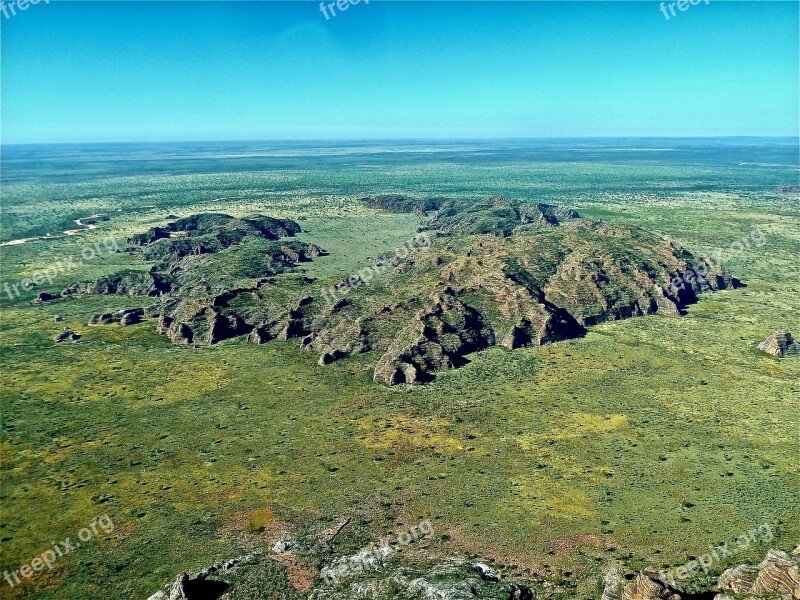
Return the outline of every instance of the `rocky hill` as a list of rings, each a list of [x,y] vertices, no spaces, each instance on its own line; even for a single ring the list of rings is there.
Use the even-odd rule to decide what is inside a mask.
[[[438,372],[465,365],[469,354],[495,344],[509,348],[553,342],[583,335],[586,327],[600,322],[656,313],[677,316],[703,292],[737,287],[740,283],[719,267],[708,267],[706,279],[684,277],[700,261],[681,248],[643,230],[579,221],[545,231],[521,233],[508,237],[485,235],[439,238],[431,247],[410,255],[381,283],[353,289],[343,300],[322,312],[301,344],[320,353],[323,365],[354,353],[376,350],[382,352],[375,369],[374,380],[389,384],[430,380]],[[677,277],[683,288],[669,285]]]
[[[359,353],[375,353],[374,381],[390,385],[430,381],[439,372],[463,366],[475,352],[497,344],[512,349],[528,345],[538,345],[581,336],[589,326],[605,321],[656,313],[677,316],[703,292],[739,287],[739,282],[720,267],[696,257],[679,246],[644,230],[583,220],[570,209],[495,197],[476,202],[462,200],[427,203],[402,197],[381,197],[373,201],[389,209],[424,212],[432,205],[439,211],[422,225],[434,241],[392,262],[392,269],[367,284],[337,288],[334,295],[320,293],[322,284],[304,276],[298,265],[323,253],[316,245],[285,239],[301,231],[296,222],[262,216],[240,219],[220,214],[194,215],[132,237],[130,241],[143,260],[154,263],[149,271],[124,271],[87,284],[74,284],[62,293],[121,294],[158,298],[143,314],[158,319],[157,329],[176,343],[215,343],[245,334],[253,343],[298,338],[303,348],[319,353],[322,366]],[[114,322],[99,315],[97,323]]]
[[[446,233],[463,235],[476,234],[492,234],[506,237],[516,232],[546,227],[554,227],[560,225],[562,221],[579,218],[579,214],[573,210],[554,205],[529,203],[514,199],[510,199],[499,196],[494,196],[476,201],[454,200],[443,203],[430,223],[430,228]]]
[[[423,216],[427,216],[428,212],[438,210],[447,199],[438,197],[419,199],[403,195],[393,194],[388,194],[360,198],[361,202],[369,207],[395,213],[415,213]]]

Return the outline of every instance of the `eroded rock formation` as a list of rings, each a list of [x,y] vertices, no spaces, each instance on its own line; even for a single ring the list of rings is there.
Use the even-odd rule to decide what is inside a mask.
[[[785,330],[780,330],[775,332],[765,340],[758,345],[758,349],[779,358],[791,355],[800,355],[800,343],[796,342],[790,332]]]
[[[756,566],[748,565],[742,565],[726,570],[720,577],[718,583],[719,587],[723,592],[731,595],[737,600],[745,597],[749,599],[771,598],[775,597],[796,600],[800,600],[800,571],[797,560],[785,552],[778,550],[769,550],[764,560]]]
[[[328,298],[311,279],[302,275],[301,264],[325,253],[320,247],[288,238],[301,231],[293,221],[261,216],[244,219],[213,213],[182,218],[129,239],[143,259],[155,261],[149,271],[122,271],[85,285],[73,283],[61,294],[120,294],[158,298],[146,316],[158,316],[157,330],[178,344],[214,343],[245,335],[254,344],[298,338],[303,348],[319,353],[319,365],[327,365],[355,354],[375,352],[374,381],[390,385],[431,381],[437,373],[467,365],[469,355],[497,344],[510,349],[580,337],[594,323],[657,313],[676,317],[703,292],[739,287],[739,282],[720,267],[644,230],[579,219],[577,213],[565,208],[493,197],[478,201],[433,199],[429,201],[399,196],[382,196],[364,200],[371,206],[402,212],[436,213],[425,225],[434,241],[392,259],[381,276]],[[142,314],[101,314],[91,323],[135,322]],[[785,336],[774,343],[780,348],[793,348]]]
[[[654,569],[647,569],[634,575],[631,580],[618,568],[611,568],[603,574],[603,592],[600,600],[683,600],[714,595],[714,600],[800,600],[800,572],[797,560],[785,552],[778,550],[769,550],[764,561],[757,565],[741,565],[725,570],[718,579],[715,589],[698,594],[690,594],[670,586],[682,587],[679,583],[668,582],[668,577]]]

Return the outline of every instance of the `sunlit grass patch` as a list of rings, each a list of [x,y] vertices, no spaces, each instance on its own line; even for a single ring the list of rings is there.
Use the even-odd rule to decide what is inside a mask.
[[[432,450],[452,453],[464,449],[463,442],[446,434],[449,421],[445,419],[427,419],[421,420],[402,413],[383,418],[371,419],[362,419],[358,426],[361,431],[362,443],[366,446],[372,448],[397,450],[402,452]]]

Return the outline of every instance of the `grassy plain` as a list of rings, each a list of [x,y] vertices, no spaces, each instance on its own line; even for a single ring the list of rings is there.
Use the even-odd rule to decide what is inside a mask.
[[[678,240],[694,253],[726,252],[724,266],[748,287],[706,295],[681,318],[651,316],[594,326],[584,339],[512,351],[494,347],[428,385],[388,388],[371,382],[370,356],[355,357],[323,368],[294,342],[274,341],[258,347],[239,339],[204,348],[174,347],[149,324],[87,327],[91,314],[137,303],[128,298],[98,297],[31,304],[35,291],[13,301],[3,294],[0,333],[3,468],[0,570],[14,570],[104,513],[114,519],[115,531],[92,540],[13,590],[0,581],[2,598],[145,598],[184,569],[190,571],[264,543],[251,524],[255,514],[300,528],[356,517],[336,543],[343,554],[428,517],[436,528],[430,556],[460,552],[498,562],[508,572],[535,574],[561,584],[565,597],[592,597],[601,567],[614,558],[634,568],[678,565],[767,522],[777,537],[713,567],[717,573],[730,564],[760,559],[767,547],[793,548],[799,542],[800,360],[777,360],[757,351],[755,345],[776,329],[787,328],[800,335],[800,212],[797,195],[768,191],[797,177],[797,169],[747,171],[687,162],[516,162],[403,165],[371,170],[331,169],[100,178],[68,183],[13,183],[4,187],[5,239],[55,232],[81,216],[108,211],[112,220],[77,236],[0,248],[3,282],[13,282],[110,234],[119,239],[175,216],[206,210],[297,218],[307,231],[302,237],[332,253],[307,265],[311,275],[332,279],[348,275],[415,234],[416,216],[383,214],[361,207],[358,193],[395,192],[478,196],[496,193],[561,202],[592,218],[639,225]],[[58,281],[87,280],[135,263],[128,254],[109,254],[90,260]],[[737,254],[728,248],[758,227],[765,243]],[[84,335],[79,342],[54,346],[52,339],[66,325]],[[273,598],[291,597],[280,568],[268,585]]]

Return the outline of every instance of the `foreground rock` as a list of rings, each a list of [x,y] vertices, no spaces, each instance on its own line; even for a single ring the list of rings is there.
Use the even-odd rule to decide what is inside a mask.
[[[736,599],[743,598],[751,599],[770,598],[782,598],[796,600],[800,599],[800,571],[797,560],[785,552],[778,550],[769,550],[764,561],[756,566],[742,565],[726,570],[719,578],[719,588]]]
[[[242,564],[251,562],[263,554],[260,550],[255,550],[249,554],[216,563],[196,573],[193,577],[185,572],[178,575],[174,582],[165,586],[164,590],[159,591],[150,596],[147,600],[206,600],[219,598],[230,586],[224,581],[210,579],[216,575],[222,575],[235,569]]]
[[[425,598],[440,600],[464,600],[477,597],[486,600],[534,600],[538,597],[533,582],[503,575],[487,564],[469,561],[460,555],[414,565],[405,560],[397,546],[393,544],[379,546],[372,544],[351,555],[334,556],[330,554],[332,539],[341,528],[341,524],[324,543],[318,534],[311,539],[280,541],[269,554],[256,551],[236,559],[218,563],[193,575],[182,573],[162,590],[151,596],[148,600],[204,600],[222,598],[233,600],[252,600],[254,589],[264,590],[264,597],[281,598],[280,589],[302,591],[302,597],[311,600],[375,600],[387,598],[398,600],[418,600]],[[283,565],[311,565],[308,574],[308,587],[293,587],[291,573],[275,571]],[[266,576],[272,577],[274,588],[262,589]],[[282,582],[274,581],[276,576],[287,578]]]
[[[604,590],[600,600],[681,600],[681,596],[666,583],[658,579],[658,574],[654,571],[644,571],[640,573],[630,582],[616,569],[603,575]]]
[[[758,345],[758,349],[779,358],[791,355],[796,355],[800,354],[800,343],[796,342],[790,332],[785,330],[780,330],[775,332],[765,340]]]
[[[351,555],[333,557],[327,554],[331,546],[325,545],[323,555],[315,554],[312,548],[322,549],[322,545],[304,542],[279,543],[269,555],[257,551],[245,556],[216,564],[191,576],[185,573],[148,600],[195,600],[224,597],[233,600],[250,600],[244,581],[240,567],[250,571],[257,581],[264,581],[257,575],[275,569],[275,564],[289,564],[288,553],[296,557],[304,556],[321,567],[304,597],[314,600],[373,600],[385,598],[400,600],[418,600],[422,598],[441,600],[465,600],[471,598],[490,600],[512,600],[559,599],[576,597],[574,588],[545,580],[532,581],[508,576],[487,563],[471,561],[459,556],[410,563],[395,547],[370,545]],[[667,581],[667,576],[653,568],[627,575],[618,567],[611,568],[603,574],[601,594],[590,596],[599,600],[743,600],[800,600],[800,575],[796,557],[779,550],[769,550],[764,561],[756,566],[742,565],[727,570],[719,578],[717,584],[691,592],[686,592],[688,581]]]
[[[480,598],[488,600],[536,600],[537,594],[532,583],[513,578],[504,578],[485,563],[474,563],[455,557],[423,566],[405,564],[375,550],[364,549],[359,553],[350,557],[342,557],[321,571],[322,581],[308,597],[315,600],[372,600],[380,598],[393,598],[399,600],[433,599],[438,600],[464,600],[472,598]]]
[[[797,561],[785,552],[778,550],[769,550],[764,561],[756,566],[742,565],[725,570],[717,581],[716,589],[705,592],[700,595],[686,593],[680,589],[682,582],[669,581],[668,577],[654,569],[646,569],[629,580],[619,568],[607,570],[603,577],[603,592],[600,600],[685,600],[709,596],[716,591],[721,592],[714,596],[714,600],[800,600],[800,572]]]

